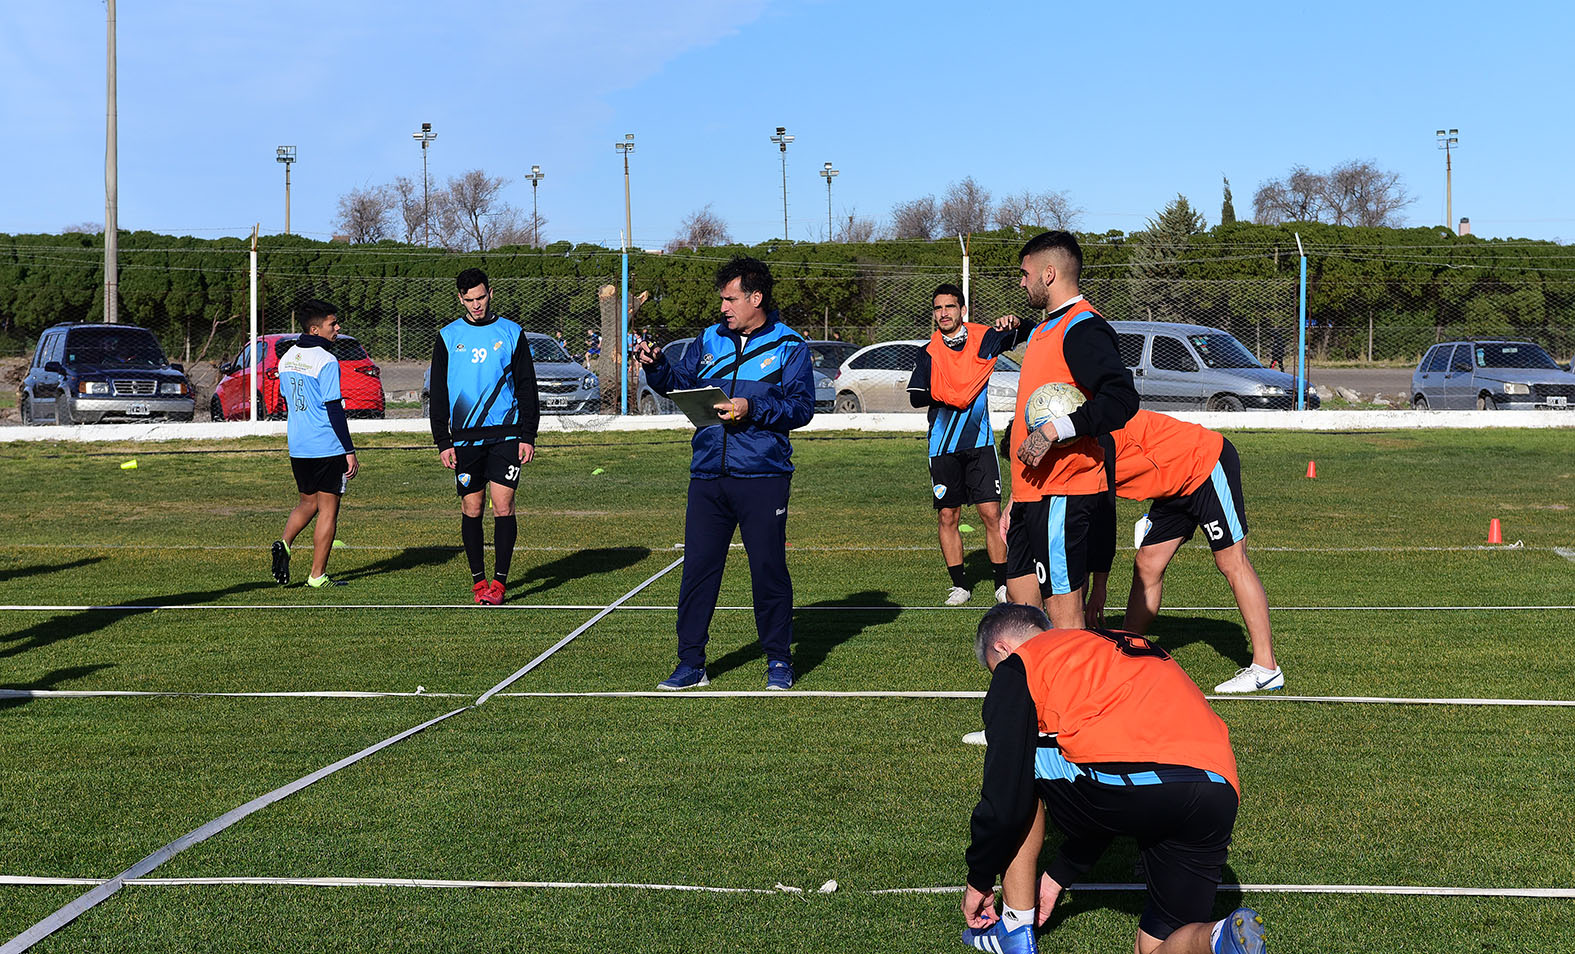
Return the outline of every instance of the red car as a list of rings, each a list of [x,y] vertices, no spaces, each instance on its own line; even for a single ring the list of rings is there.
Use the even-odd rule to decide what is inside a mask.
[[[331,350],[340,363],[342,396],[347,417],[383,418],[385,414],[384,394],[379,369],[362,345],[354,337],[339,335],[331,345]],[[233,360],[219,367],[220,378],[210,402],[212,420],[248,419],[251,405],[249,390],[251,348],[244,347]],[[278,360],[293,347],[298,334],[264,335],[257,345],[257,353],[262,360],[258,373],[259,418],[280,420],[285,417],[285,402],[279,397]]]

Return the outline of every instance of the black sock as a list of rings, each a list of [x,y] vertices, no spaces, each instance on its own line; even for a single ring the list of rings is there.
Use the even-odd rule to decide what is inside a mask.
[[[474,517],[462,514],[461,527],[461,536],[469,566],[474,582],[479,583],[485,579],[484,560],[484,537],[482,519],[480,515]]]
[[[949,565],[947,569],[954,586],[963,589],[969,589],[962,564],[956,565]]]
[[[1007,568],[1005,562],[997,563],[992,563],[992,571],[995,584],[997,588],[1006,585],[1007,579]]]
[[[517,518],[513,515],[494,517],[494,528],[495,567],[494,578],[499,584],[506,584],[517,535]]]

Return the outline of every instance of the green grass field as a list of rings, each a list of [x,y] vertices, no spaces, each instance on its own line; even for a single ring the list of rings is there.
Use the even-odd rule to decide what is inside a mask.
[[[688,448],[675,434],[552,436],[526,471],[509,605],[471,607],[450,482],[431,451],[395,434],[366,439],[330,566],[342,589],[278,588],[267,575],[267,550],[295,496],[280,440],[144,445],[1,445],[0,690],[139,691],[160,695],[0,697],[0,944],[88,889],[18,879],[109,878],[170,841],[256,797],[476,698],[644,581],[656,580],[496,697],[336,773],[172,858],[149,877],[627,883],[744,889],[726,894],[630,888],[132,884],[33,949],[55,951],[705,950],[957,950],[958,894],[882,894],[883,889],[957,887],[983,752],[957,740],[978,725],[978,698],[816,697],[810,691],[983,691],[989,680],[972,659],[971,636],[990,587],[963,610],[938,606],[949,585],[936,550],[923,444],[916,436],[801,435],[789,532],[800,692],[765,697],[588,696],[585,692],[650,690],[671,668],[682,527]],[[1334,433],[1239,432],[1253,557],[1270,595],[1277,650],[1294,696],[1566,700],[1575,677],[1575,561],[1575,465],[1558,430]],[[1570,899],[1383,894],[1374,888],[1563,889],[1575,888],[1574,707],[1417,705],[1250,698],[1216,701],[1235,742],[1245,794],[1225,881],[1238,885],[1350,886],[1339,893],[1222,890],[1218,910],[1249,902],[1267,916],[1275,951],[1539,952],[1575,949]],[[1152,633],[1207,691],[1249,660],[1245,631],[1204,546],[1185,546],[1166,579],[1166,608]],[[709,663],[715,691],[762,689],[745,556],[734,551],[713,629]],[[1073,890],[1040,943],[1054,951],[1130,951],[1141,892]],[[1089,881],[1131,883],[1135,848],[1118,843]],[[1119,554],[1109,599],[1117,616],[1130,578],[1130,545]],[[399,694],[351,698],[213,695],[328,691]],[[1490,518],[1501,518],[1508,547],[1484,548]],[[967,565],[983,581],[989,565],[977,551]],[[1123,504],[1121,539],[1141,510]]]

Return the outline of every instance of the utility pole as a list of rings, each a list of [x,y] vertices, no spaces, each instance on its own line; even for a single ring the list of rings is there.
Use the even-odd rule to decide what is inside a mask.
[[[296,160],[296,147],[292,145],[276,147],[276,161],[284,165],[285,173],[285,235],[291,234],[291,166]]]
[[[116,12],[116,0],[106,0],[107,20],[107,83],[104,239],[105,243],[104,284],[105,298],[104,312],[106,324],[118,324],[118,170]]]
[[[631,215],[629,165],[628,155],[635,149],[635,134],[625,134],[623,141],[615,142],[615,149],[623,155],[626,221],[622,246],[626,254],[632,240],[632,220]]]
[[[635,135],[631,133],[624,136],[623,140],[615,143],[615,149],[623,156],[626,222],[622,240],[619,333],[617,341],[603,344],[605,350],[610,343],[619,372],[620,414],[628,414],[629,380],[627,353],[629,314],[629,248],[632,242],[632,224],[630,194],[629,155],[635,148]]]
[[[776,133],[769,140],[779,145],[781,156],[782,172],[783,208],[784,221],[783,240],[788,240],[788,205],[787,184],[785,164],[787,145],[793,141],[795,137],[787,134],[784,126],[777,126]]]
[[[834,169],[831,162],[827,160],[819,174],[825,178],[827,186],[828,202],[828,225],[827,242],[833,241],[832,206],[832,178],[839,174],[839,170]]]
[[[530,174],[524,177],[532,182],[533,197],[532,242],[533,247],[540,247],[539,218],[537,202],[537,190],[540,180],[544,178],[540,165],[532,165]]]
[[[1454,229],[1452,211],[1452,172],[1451,151],[1452,147],[1458,144],[1458,129],[1452,129],[1446,130],[1440,129],[1435,132],[1438,147],[1446,152],[1446,212],[1444,224],[1449,228]]]
[[[412,134],[413,138],[420,141],[422,150],[423,172],[423,214],[424,246],[430,246],[430,220],[429,185],[427,151],[428,145],[437,138],[437,134],[432,132],[432,124],[428,122],[422,122],[420,131]]]

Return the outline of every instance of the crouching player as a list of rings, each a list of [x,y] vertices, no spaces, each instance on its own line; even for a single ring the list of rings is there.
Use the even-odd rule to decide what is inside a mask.
[[[329,348],[341,328],[333,306],[320,300],[307,300],[300,312],[305,331],[278,363],[280,396],[287,403],[287,445],[300,499],[288,517],[282,537],[272,544],[272,574],[280,585],[290,582],[290,547],[299,533],[315,519],[312,564],[307,586],[338,585],[326,575],[326,566],[335,537],[340,500],[350,479],[358,473],[358,465],[342,402],[339,363]]]
[[[1061,891],[1092,867],[1115,836],[1129,836],[1138,842],[1149,900],[1138,924],[1135,954],[1261,954],[1266,950],[1263,920],[1254,910],[1240,907],[1223,920],[1210,920],[1238,809],[1239,783],[1228,731],[1192,680],[1164,651],[1137,635],[1115,630],[1049,629],[1049,620],[1037,607],[1002,603],[985,614],[976,634],[976,656],[993,674],[982,708],[988,743],[979,802],[972,815],[962,940],[967,946],[1000,954],[1035,954],[1035,927],[1046,922]],[[1066,836],[1042,878],[1037,869],[1047,818]],[[994,883],[1001,876],[1004,913],[995,913]]]

